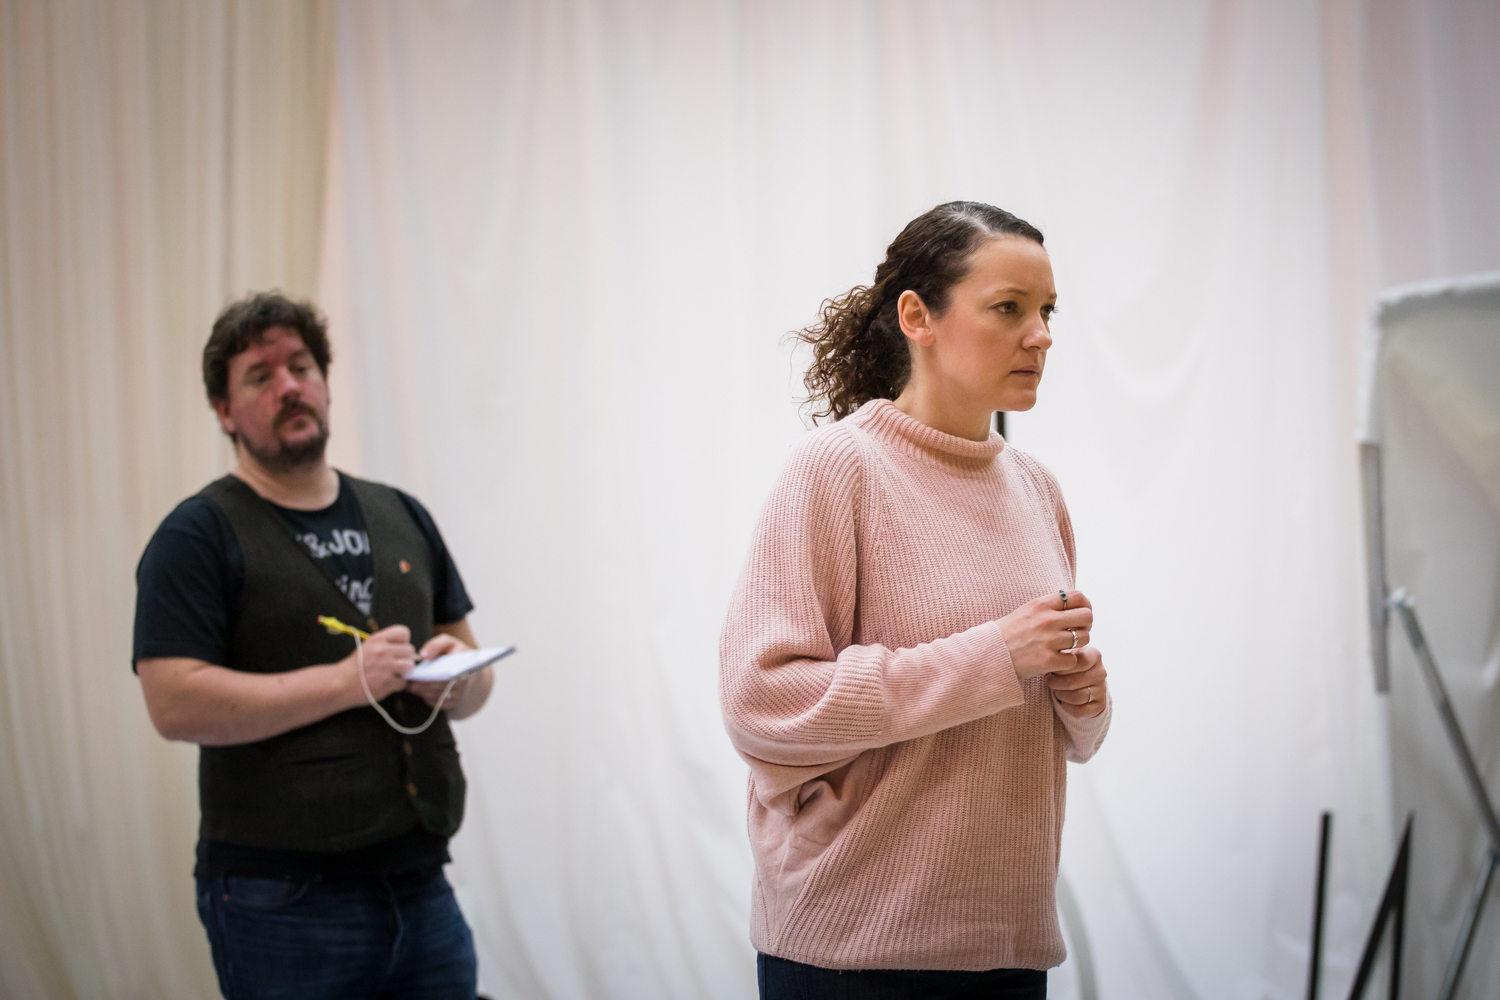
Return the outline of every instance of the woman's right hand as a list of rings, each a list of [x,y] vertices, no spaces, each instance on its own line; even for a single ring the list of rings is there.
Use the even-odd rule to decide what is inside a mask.
[[[1083,648],[1089,644],[1093,614],[1090,602],[1080,591],[1068,591],[1064,602],[1061,592],[1055,592],[1027,603],[998,621],[1018,677],[1024,679],[1052,672],[1065,672],[1078,669],[1078,662],[1069,650]]]

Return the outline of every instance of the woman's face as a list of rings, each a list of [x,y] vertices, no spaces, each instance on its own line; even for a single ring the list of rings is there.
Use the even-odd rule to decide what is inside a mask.
[[[921,330],[908,331],[914,346],[913,377],[936,381],[932,386],[959,406],[985,410],[1023,411],[1034,406],[1051,339],[1048,325],[1057,300],[1050,260],[1042,246],[1026,238],[1004,237],[988,241],[972,254],[968,274],[950,290],[948,305],[940,315],[926,314],[926,337]]]

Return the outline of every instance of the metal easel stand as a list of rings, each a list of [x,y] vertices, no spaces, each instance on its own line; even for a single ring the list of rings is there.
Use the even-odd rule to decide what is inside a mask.
[[[1490,847],[1459,929],[1459,935],[1450,958],[1438,996],[1439,1000],[1453,1000],[1488,898],[1490,888],[1500,864],[1500,822],[1454,711],[1449,695],[1422,632],[1413,601],[1403,587],[1390,596],[1388,605],[1400,619],[1421,669],[1490,840]]]

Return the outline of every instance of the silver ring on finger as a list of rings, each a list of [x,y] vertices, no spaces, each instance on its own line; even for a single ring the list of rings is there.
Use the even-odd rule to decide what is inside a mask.
[[[1076,627],[1067,629],[1072,634],[1072,643],[1065,651],[1071,651],[1078,646],[1078,636]]]

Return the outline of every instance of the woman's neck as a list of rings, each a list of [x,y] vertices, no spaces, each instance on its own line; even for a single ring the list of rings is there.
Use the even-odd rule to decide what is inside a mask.
[[[948,395],[941,395],[925,391],[913,379],[892,403],[902,412],[923,424],[941,432],[975,441],[988,441],[993,411],[965,405]]]

